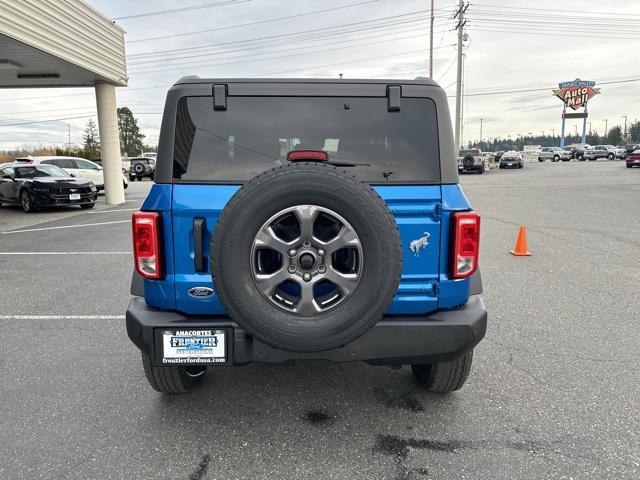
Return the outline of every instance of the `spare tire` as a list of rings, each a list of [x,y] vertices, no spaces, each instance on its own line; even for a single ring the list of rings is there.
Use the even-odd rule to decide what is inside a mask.
[[[463,159],[463,165],[466,167],[472,167],[474,164],[475,160],[473,156],[471,155],[466,155]]]
[[[140,174],[144,172],[144,166],[141,164],[139,163],[135,165],[134,170],[136,173]]]
[[[276,348],[301,352],[321,351],[339,347],[361,336],[380,320],[392,301],[398,287],[402,270],[402,249],[396,223],[385,203],[366,182],[338,168],[323,164],[303,163],[279,167],[258,175],[237,191],[222,211],[217,223],[211,245],[211,267],[214,285],[221,301],[231,318],[252,336]]]

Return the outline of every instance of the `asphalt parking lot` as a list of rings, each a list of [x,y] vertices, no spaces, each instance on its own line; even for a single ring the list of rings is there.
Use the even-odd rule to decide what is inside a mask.
[[[130,214],[139,206],[151,183],[131,183],[125,205],[111,208],[103,204],[90,211],[64,210],[26,215],[16,208],[0,209],[0,325],[3,334],[0,352],[0,479],[247,479],[270,478],[393,479],[638,478],[640,474],[640,329],[640,258],[640,170],[627,170],[622,162],[585,162],[529,164],[523,169],[462,176],[463,189],[482,216],[481,263],[489,321],[487,336],[477,349],[470,380],[459,393],[442,397],[420,391],[407,367],[399,370],[362,364],[328,365],[313,362],[294,366],[225,368],[209,372],[206,384],[186,397],[164,397],[151,390],[143,375],[139,354],[126,335],[124,324],[131,269]],[[530,258],[516,258],[509,255],[520,223],[528,226]]]

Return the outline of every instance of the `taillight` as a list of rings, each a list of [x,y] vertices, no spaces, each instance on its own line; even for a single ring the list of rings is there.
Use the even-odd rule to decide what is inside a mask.
[[[158,279],[162,278],[162,269],[160,253],[159,228],[160,228],[160,215],[155,212],[137,212],[132,215],[133,243],[135,268],[139,274],[148,279]]]
[[[464,212],[466,213],[454,213],[453,218],[453,238],[452,271],[452,277],[456,279],[466,278],[472,275],[477,269],[479,252],[480,222],[480,216],[475,213]]]

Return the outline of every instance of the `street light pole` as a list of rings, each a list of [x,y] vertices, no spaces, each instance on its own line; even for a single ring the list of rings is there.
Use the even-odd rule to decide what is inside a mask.
[[[624,120],[624,133],[623,137],[626,142],[627,132],[627,115],[625,115],[623,116]]]
[[[604,137],[606,140],[608,129],[607,131],[608,127],[608,119],[604,119],[605,126]]]
[[[483,118],[480,118],[480,139],[479,146],[481,150],[482,148],[482,138],[483,122]]]

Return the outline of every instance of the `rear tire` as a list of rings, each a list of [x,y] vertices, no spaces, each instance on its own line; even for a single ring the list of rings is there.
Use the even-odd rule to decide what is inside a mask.
[[[613,160],[615,157],[616,156],[612,153],[610,153],[607,155],[607,159],[609,160]]]
[[[445,394],[458,390],[463,386],[467,379],[471,369],[473,354],[473,349],[460,358],[454,361],[411,366],[412,370],[417,382],[426,389],[431,392]]]
[[[161,393],[173,395],[186,393],[191,390],[203,381],[206,371],[206,366],[190,366],[186,367],[166,366],[157,367],[151,365],[149,357],[142,353],[142,359],[144,371],[147,379],[152,388]]]

